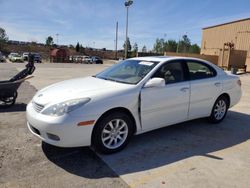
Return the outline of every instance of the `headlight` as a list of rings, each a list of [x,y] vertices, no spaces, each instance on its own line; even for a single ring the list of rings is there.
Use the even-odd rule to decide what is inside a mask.
[[[75,99],[63,102],[50,106],[42,111],[41,113],[45,115],[56,116],[60,116],[64,115],[64,114],[72,111],[82,106],[90,101],[90,98],[83,98],[81,99]]]

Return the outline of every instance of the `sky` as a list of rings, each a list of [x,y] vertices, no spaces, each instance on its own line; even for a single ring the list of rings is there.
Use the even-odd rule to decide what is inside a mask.
[[[126,16],[126,9],[124,5],[124,0],[29,0],[0,0],[0,27],[4,28],[10,40],[33,41],[45,43],[46,37],[52,36],[56,44],[56,35],[58,32],[58,44],[63,45],[74,45],[78,42],[84,46],[95,48],[101,48],[114,49],[115,43],[115,30],[116,22],[119,22],[118,43],[118,48],[121,49],[125,40]],[[182,35],[187,34],[193,43],[201,44],[202,32],[202,28],[213,25],[250,17],[250,0],[194,0],[190,1],[186,0],[150,0],[135,0],[129,10],[129,20],[128,35],[132,44],[137,43],[140,50],[145,44],[148,49],[152,49],[156,38],[159,38],[179,40]]]

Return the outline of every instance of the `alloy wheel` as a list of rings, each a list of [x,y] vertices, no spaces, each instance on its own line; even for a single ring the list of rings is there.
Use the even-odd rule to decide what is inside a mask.
[[[224,116],[226,112],[227,108],[227,105],[225,101],[223,100],[219,100],[215,106],[214,111],[214,116],[216,120],[221,120]]]
[[[119,147],[126,141],[128,134],[128,126],[126,122],[124,120],[120,119],[114,119],[110,121],[104,126],[104,127],[102,131],[101,137],[103,145],[109,149],[115,149]]]

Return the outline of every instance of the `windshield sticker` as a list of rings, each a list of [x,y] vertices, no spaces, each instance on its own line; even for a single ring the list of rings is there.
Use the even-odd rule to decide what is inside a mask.
[[[143,61],[138,64],[142,65],[151,66],[155,63]]]

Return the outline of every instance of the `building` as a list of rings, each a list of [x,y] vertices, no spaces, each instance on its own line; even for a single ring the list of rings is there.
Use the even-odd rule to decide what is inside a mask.
[[[210,55],[220,55],[220,53],[225,47],[224,45],[229,43],[232,44],[234,49],[237,50],[241,50],[249,52],[250,50],[250,18],[245,18],[247,19],[243,19],[226,23],[221,24],[204,28],[203,29],[202,35],[201,54]]]
[[[51,49],[50,56],[50,62],[68,62],[69,60],[69,51],[66,49],[53,49],[52,51]]]
[[[250,18],[243,19],[234,21],[204,28],[203,29],[202,34],[201,55],[214,55],[218,56],[218,65],[229,69],[232,67],[236,67],[240,68],[246,66],[250,69]]]

